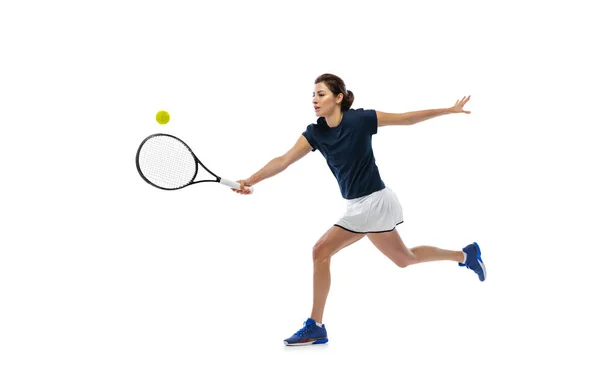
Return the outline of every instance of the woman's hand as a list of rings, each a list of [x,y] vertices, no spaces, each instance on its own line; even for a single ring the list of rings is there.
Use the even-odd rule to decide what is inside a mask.
[[[465,111],[463,108],[466,103],[470,100],[470,96],[466,97],[464,97],[460,100],[457,100],[454,106],[448,109],[452,113],[464,113],[469,114],[472,112],[470,111]]]
[[[245,180],[237,180],[239,181],[235,181],[240,184],[241,188],[241,190],[236,189],[232,188],[233,191],[239,194],[242,194],[247,195],[252,193],[252,191],[245,187],[248,187],[253,186],[250,183]]]

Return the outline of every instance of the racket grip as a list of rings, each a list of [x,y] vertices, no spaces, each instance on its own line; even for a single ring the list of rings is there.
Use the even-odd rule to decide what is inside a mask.
[[[221,178],[219,182],[224,185],[232,188],[239,189],[237,190],[241,189],[241,185],[237,182],[233,181],[223,178]],[[253,187],[249,186],[247,186],[246,189],[249,189],[252,194],[253,192]]]

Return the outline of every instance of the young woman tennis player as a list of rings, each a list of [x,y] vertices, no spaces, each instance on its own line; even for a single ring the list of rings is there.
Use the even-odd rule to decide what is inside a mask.
[[[325,158],[330,170],[337,179],[341,193],[347,204],[346,212],[313,246],[313,302],[312,313],[299,331],[284,341],[285,345],[300,345],[319,344],[328,342],[326,329],[322,323],[323,313],[331,282],[330,269],[330,260],[335,253],[366,236],[386,256],[401,268],[420,263],[444,260],[453,261],[474,271],[482,282],[486,279],[486,273],[479,246],[476,242],[468,245],[460,251],[445,250],[431,246],[418,246],[411,249],[406,247],[396,229],[397,225],[403,222],[403,213],[401,205],[395,193],[382,181],[376,164],[372,147],[372,135],[377,133],[378,127],[390,125],[410,125],[442,115],[454,113],[471,113],[462,109],[471,97],[464,97],[449,108],[426,110],[396,114],[364,109],[350,109],[354,99],[353,93],[347,89],[342,79],[332,74],[323,74],[315,80],[313,104],[318,118],[316,124],[310,124],[290,150],[282,156],[276,157],[249,178],[237,181],[242,185],[241,190],[231,189],[243,195],[251,192],[243,186],[252,186],[283,171],[289,166],[312,151],[319,150]]]

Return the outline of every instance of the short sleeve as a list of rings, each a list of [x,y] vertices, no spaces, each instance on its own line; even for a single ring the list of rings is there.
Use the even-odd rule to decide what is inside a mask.
[[[315,126],[314,124],[310,124],[302,134],[307,140],[311,146],[313,153],[316,149],[317,151],[317,146],[316,141],[314,137],[314,132]]]
[[[367,109],[369,110],[363,110],[363,119],[369,133],[373,135],[377,133],[378,129],[378,123],[376,111],[372,109]]]

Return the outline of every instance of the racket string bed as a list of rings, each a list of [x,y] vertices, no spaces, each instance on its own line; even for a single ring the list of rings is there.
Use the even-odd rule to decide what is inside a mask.
[[[145,177],[154,184],[161,187],[169,189],[173,189],[182,187],[192,182],[196,174],[197,170],[196,160],[189,149],[181,142],[169,136],[157,136],[147,140],[140,152],[139,159],[140,168]]]

